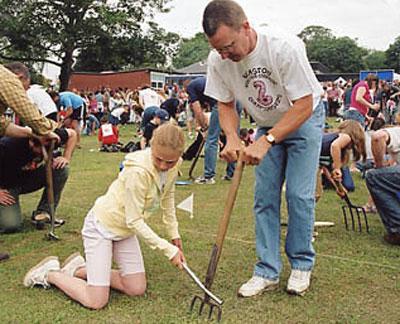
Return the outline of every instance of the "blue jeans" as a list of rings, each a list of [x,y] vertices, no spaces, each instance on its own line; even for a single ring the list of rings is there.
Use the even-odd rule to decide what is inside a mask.
[[[375,203],[377,209],[383,223],[388,233],[400,233],[400,165],[382,168],[367,171],[366,180],[367,186]]]
[[[315,252],[311,243],[313,231],[314,219],[316,177],[325,117],[323,104],[321,101],[309,119],[298,129],[281,142],[271,147],[261,163],[255,169],[256,182],[255,187],[255,200],[254,205],[256,240],[256,249],[258,260],[254,268],[254,275],[273,280],[278,279],[282,268],[280,252],[280,213],[282,185],[286,179],[286,197],[288,212],[288,226],[285,249],[292,269],[308,271],[313,268],[315,257]],[[266,133],[267,128],[260,128],[257,133],[256,138]]]
[[[218,151],[218,145],[221,129],[219,121],[219,117],[218,113],[217,106],[213,106],[210,117],[208,132],[205,145],[204,173],[204,177],[208,179],[214,177],[216,173],[216,166]],[[236,163],[235,162],[231,162],[227,164],[226,171],[226,176],[233,177],[234,172]],[[237,104],[236,109],[240,117],[241,109],[242,111],[241,105]]]
[[[365,128],[365,116],[363,116],[358,110],[350,109],[345,112],[344,117],[345,120],[354,120],[360,123],[363,129]]]
[[[143,111],[142,120],[140,128],[143,130],[145,130],[144,129],[148,122],[149,123],[151,119],[153,119],[154,116],[156,111],[161,108],[155,106],[151,106],[147,108]]]
[[[219,121],[217,106],[214,106],[212,109],[209,122],[208,132],[205,145],[204,173],[204,177],[208,179],[214,177],[216,173],[215,171],[216,167],[217,158],[218,152],[218,145],[219,137],[221,130],[220,126]]]
[[[44,188],[42,195],[36,210],[39,211],[44,211],[50,214],[50,207],[48,203],[47,193],[46,174],[45,166],[42,166],[33,171],[28,171],[21,177],[24,181],[7,189],[15,199],[16,203],[10,206],[0,206],[0,233],[6,233],[15,232],[21,229],[23,221],[19,200],[19,195],[31,193]],[[54,198],[54,211],[55,211],[59,203],[63,189],[68,178],[69,174],[69,166],[59,169],[53,169],[52,171]]]

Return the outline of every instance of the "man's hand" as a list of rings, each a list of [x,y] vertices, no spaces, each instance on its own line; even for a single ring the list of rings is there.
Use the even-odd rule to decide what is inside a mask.
[[[244,160],[247,166],[248,165],[256,165],[260,164],[260,163],[271,147],[271,144],[266,140],[264,136],[261,136],[258,140],[244,149],[243,161]]]
[[[69,164],[69,160],[62,156],[60,156],[55,158],[54,157],[52,167],[55,169],[60,169],[64,168]]]
[[[227,139],[227,143],[220,155],[220,157],[224,160],[228,162],[233,162],[237,161],[239,154],[243,147],[242,143],[239,137],[235,136]]]
[[[51,140],[52,141],[57,141],[58,144],[60,142],[60,138],[56,133],[52,132],[49,133],[45,135],[39,137],[42,144],[43,145],[45,146],[49,144]]]
[[[10,206],[16,203],[15,198],[10,194],[8,190],[4,189],[0,189],[0,205],[6,206]]]

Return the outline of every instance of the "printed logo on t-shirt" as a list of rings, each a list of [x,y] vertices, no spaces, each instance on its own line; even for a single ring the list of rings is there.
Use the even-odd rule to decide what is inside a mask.
[[[268,85],[271,84],[276,87],[277,82],[272,76],[271,78],[272,71],[265,67],[256,67],[247,70],[242,76],[245,80],[245,87],[249,89],[253,89],[254,96],[249,96],[248,101],[253,105],[263,111],[269,111],[277,109],[281,101],[282,94],[278,94],[275,98],[268,92]]]
[[[101,126],[103,135],[104,137],[111,136],[113,135],[113,131],[112,126],[111,124],[105,124]]]

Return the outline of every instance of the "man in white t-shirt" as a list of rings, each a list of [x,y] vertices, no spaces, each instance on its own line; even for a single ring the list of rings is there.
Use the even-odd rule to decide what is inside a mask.
[[[144,110],[145,110],[150,107],[155,106],[160,107],[161,103],[161,98],[157,92],[153,90],[147,85],[146,85],[142,87],[142,88],[139,92],[139,103],[143,109]]]
[[[57,113],[58,111],[56,105],[50,96],[42,86],[37,84],[33,84],[28,88],[27,93],[28,96],[34,104],[36,104],[39,109],[43,114],[44,116],[53,120],[57,122]]]
[[[287,292],[302,296],[309,287],[311,274],[315,259],[315,252],[312,245],[315,200],[314,194],[319,152],[321,143],[324,115],[324,111],[321,99],[322,89],[309,64],[303,43],[296,37],[287,35],[281,31],[268,28],[265,34],[252,29],[243,10],[236,2],[228,0],[214,0],[207,5],[203,17],[203,28],[211,45],[215,49],[209,54],[207,81],[205,92],[208,96],[217,99],[221,126],[227,137],[227,145],[220,155],[228,161],[237,160],[239,150],[244,150],[243,158],[246,164],[257,165],[254,209],[256,232],[256,249],[258,258],[252,278],[240,287],[238,294],[244,297],[250,297],[278,287],[282,264],[280,254],[280,209],[282,185],[286,180],[286,194],[288,213],[288,232],[286,238],[286,251],[292,271],[287,286]],[[242,102],[258,125],[256,142],[243,149],[237,132],[238,118],[234,108],[234,98]]]

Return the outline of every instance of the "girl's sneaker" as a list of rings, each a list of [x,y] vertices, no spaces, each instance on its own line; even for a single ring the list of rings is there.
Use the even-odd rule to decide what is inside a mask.
[[[40,285],[44,288],[49,288],[50,284],[47,281],[47,276],[49,271],[60,271],[60,264],[57,256],[49,256],[44,259],[38,264],[32,268],[28,271],[24,278],[23,283],[25,287],[33,287],[36,285]]]
[[[67,258],[62,265],[61,270],[61,272],[70,276],[73,277],[77,269],[78,269],[85,266],[85,261],[84,259],[79,252],[75,252],[68,257]]]

